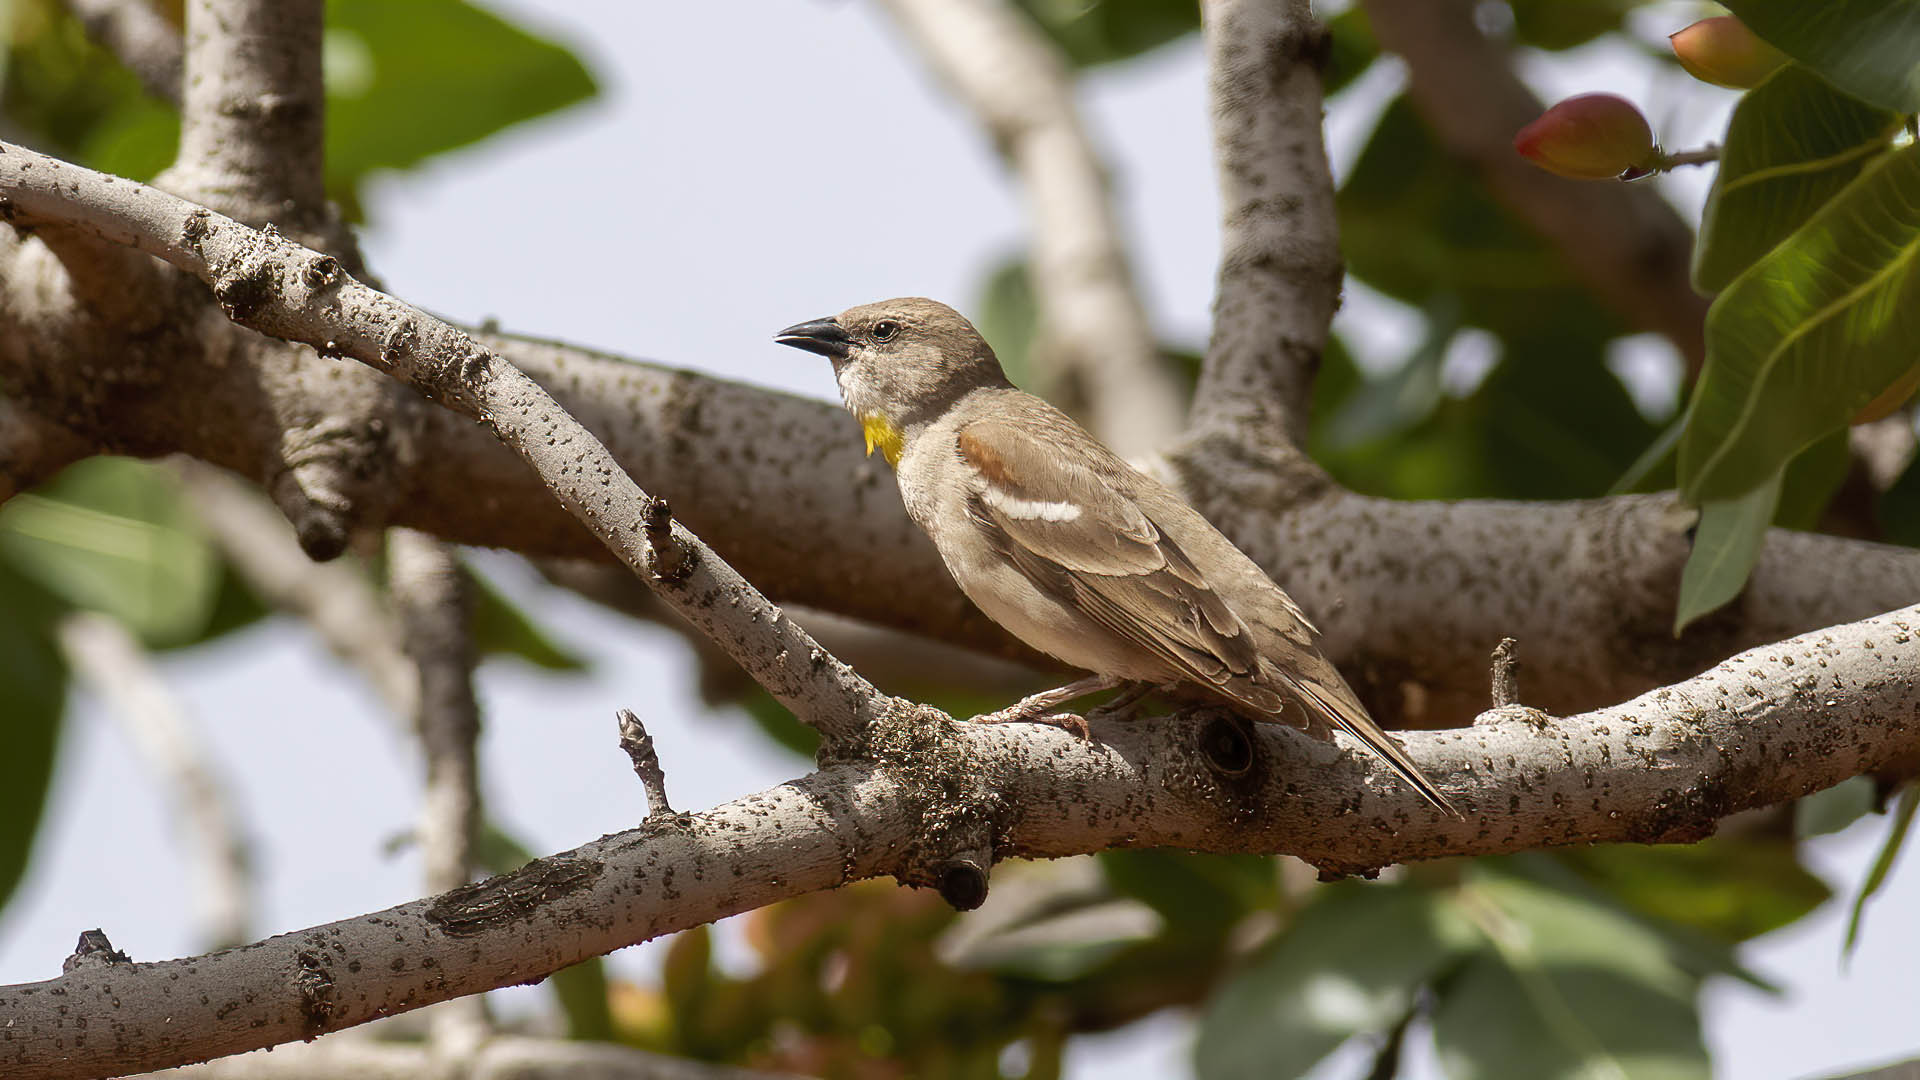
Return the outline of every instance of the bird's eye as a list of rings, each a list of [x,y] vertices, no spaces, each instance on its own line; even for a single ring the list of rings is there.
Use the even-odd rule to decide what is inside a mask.
[[[872,331],[872,335],[876,341],[885,342],[890,341],[896,337],[900,330],[900,325],[892,320],[882,320],[874,324]]]

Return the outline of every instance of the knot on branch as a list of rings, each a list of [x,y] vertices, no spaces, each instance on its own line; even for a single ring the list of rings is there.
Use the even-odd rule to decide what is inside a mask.
[[[71,973],[77,970],[131,963],[130,956],[115,948],[101,929],[95,928],[81,933],[74,951],[62,963],[62,973]]]
[[[653,554],[653,572],[656,579],[669,584],[684,581],[694,570],[694,560],[686,545],[673,535],[673,523],[671,507],[665,499],[653,496],[645,509],[644,529],[648,544]]]
[[[990,868],[1008,816],[1004,797],[992,787],[971,754],[964,724],[929,706],[897,701],[869,723],[842,753],[869,759],[900,786],[903,801],[916,824],[915,838],[902,853],[892,875],[903,884],[934,888],[956,910],[969,910],[986,901]]]

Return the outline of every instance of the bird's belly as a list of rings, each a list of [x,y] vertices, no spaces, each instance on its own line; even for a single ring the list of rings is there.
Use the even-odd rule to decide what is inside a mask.
[[[1017,568],[996,561],[949,567],[962,590],[993,621],[1031,647],[1071,665],[1098,674],[1133,680],[1163,682],[1173,677],[1165,665],[1149,653],[1104,629],[1087,617],[1038,589]]]

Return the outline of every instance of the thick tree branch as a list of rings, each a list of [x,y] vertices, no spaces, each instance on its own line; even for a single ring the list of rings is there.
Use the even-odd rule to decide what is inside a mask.
[[[201,940],[212,948],[241,944],[252,936],[256,893],[249,842],[241,818],[177,697],[170,691],[138,640],[123,626],[107,616],[81,612],[64,618],[58,629],[61,649],[74,669],[103,697],[166,794],[178,805]]]
[[[81,21],[90,37],[119,58],[137,76],[148,95],[178,105],[181,99],[183,61],[180,35],[152,5],[144,0],[66,0],[66,5]]]
[[[1560,719],[1493,712],[1469,729],[1408,734],[1407,749],[1468,813],[1461,819],[1439,813],[1368,758],[1275,725],[1261,725],[1241,747],[1249,766],[1229,776],[1212,770],[1194,747],[1243,730],[1218,713],[1095,724],[1094,743],[1043,726],[954,724],[931,710],[907,710],[867,727],[859,757],[834,761],[809,777],[679,820],[655,821],[462,890],[189,961],[89,966],[48,982],[0,988],[0,1062],[14,1078],[87,1077],[181,1063],[315,1035],[463,994],[542,976],[591,955],[817,889],[903,870],[931,831],[988,827],[998,853],[1050,858],[1123,845],[1295,854],[1331,872],[1359,873],[1405,859],[1509,852],[1556,844],[1698,840],[1728,814],[1797,797],[1920,753],[1920,608],[1910,608],[1756,649],[1684,682],[1593,713]]]
[[[1090,426],[1121,454],[1137,457],[1163,446],[1180,428],[1182,391],[1159,358],[1157,344],[1126,258],[1118,215],[1112,203],[1108,175],[1074,103],[1074,83],[1065,58],[1025,15],[1006,0],[883,0],[927,62],[977,116],[1021,184],[1032,222],[1030,271],[1040,314],[1039,347],[1085,402]]]
[[[1541,114],[1543,106],[1513,72],[1507,49],[1483,35],[1475,21],[1473,0],[1361,0],[1381,45],[1406,59],[1412,101],[1443,147],[1478,171],[1493,195],[1556,247],[1574,273],[1605,303],[1634,327],[1668,337],[1695,372],[1705,357],[1704,318],[1708,301],[1693,291],[1689,279],[1693,232],[1649,185],[1603,184],[1563,179],[1531,165],[1512,150],[1513,134]]]
[[[1321,134],[1322,100],[1319,68],[1328,44],[1324,29],[1313,19],[1308,0],[1209,0],[1203,5],[1216,158],[1222,199],[1223,241],[1211,339],[1194,403],[1192,441],[1221,439],[1238,444],[1298,441],[1304,437],[1313,382],[1339,298],[1344,268],[1339,249],[1332,180]]]
[[[649,538],[646,521],[653,498],[639,488],[605,449],[532,380],[451,326],[351,278],[336,260],[144,186],[93,172],[0,142],[0,191],[17,217],[59,221],[161,258],[207,283],[233,321],[276,337],[308,344],[331,357],[352,357],[483,423],[539,473],[561,503],[695,625],[714,638],[782,704],[831,738],[848,735],[877,713],[901,708],[828,653],[692,534],[675,522],[670,531],[680,573],[661,576],[661,555]]]

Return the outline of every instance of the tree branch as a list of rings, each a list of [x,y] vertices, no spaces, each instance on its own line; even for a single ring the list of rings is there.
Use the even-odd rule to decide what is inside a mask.
[[[930,831],[989,826],[998,853],[1048,858],[1124,845],[1295,854],[1332,873],[1361,873],[1403,859],[1510,852],[1557,844],[1698,840],[1724,816],[1808,793],[1913,756],[1920,744],[1920,608],[1910,608],[1753,650],[1687,681],[1593,713],[1561,719],[1490,714],[1470,729],[1407,734],[1408,753],[1467,811],[1462,819],[1436,811],[1370,759],[1272,724],[1251,733],[1217,712],[1095,724],[1095,743],[1044,726],[954,724],[927,710],[883,718],[866,729],[860,751],[800,780],[675,821],[655,821],[455,892],[192,960],[89,966],[48,982],[0,988],[0,1014],[10,1018],[0,1056],[14,1078],[86,1077],[177,1064],[323,1033],[463,994],[540,977],[591,955],[847,881],[902,871]],[[1246,768],[1223,773],[1194,746],[1239,730]]]
[[[1323,142],[1320,71],[1327,45],[1326,31],[1313,20],[1308,0],[1209,0],[1203,5],[1216,159],[1222,196],[1223,242],[1211,338],[1194,405],[1190,444],[1218,437],[1239,444],[1302,441],[1313,384],[1339,297],[1344,268],[1339,249],[1332,180]]]
[[[178,105],[181,98],[183,61],[180,35],[152,5],[142,0],[66,0],[66,5],[82,23],[89,37],[114,54],[134,73],[150,97]]]
[[[1382,46],[1406,59],[1411,100],[1443,147],[1479,172],[1492,194],[1556,247],[1574,273],[1607,305],[1634,327],[1667,336],[1696,373],[1705,356],[1704,321],[1708,300],[1693,291],[1689,278],[1693,232],[1650,185],[1600,184],[1564,179],[1533,166],[1512,150],[1512,135],[1544,111],[1541,104],[1513,72],[1507,49],[1483,35],[1475,21],[1473,0],[1361,0]]]
[[[1087,403],[1089,425],[1123,456],[1142,456],[1165,444],[1180,429],[1182,392],[1162,360],[1127,260],[1106,169],[1079,115],[1066,59],[1025,15],[1005,0],[883,0],[926,61],[976,115],[1020,183],[1032,221],[1031,274],[1040,315],[1039,346]]]
[[[57,629],[62,650],[72,667],[103,697],[156,779],[177,805],[186,830],[185,846],[202,942],[214,948],[240,944],[251,938],[257,898],[250,847],[240,816],[176,696],[170,691],[140,644],[120,623],[99,614],[75,613],[62,620]]]
[[[604,448],[532,380],[446,323],[356,281],[334,259],[144,186],[93,172],[0,142],[0,187],[15,216],[63,222],[161,258],[207,283],[233,321],[264,333],[313,346],[330,357],[350,356],[392,376],[428,397],[478,420],[531,465],[567,509],[693,623],[715,639],[780,702],[831,739],[847,736],[874,717],[906,707],[882,694],[822,648],[684,527],[674,523],[670,534],[684,556],[684,573],[670,580],[658,575],[659,557],[644,524],[651,501]]]

